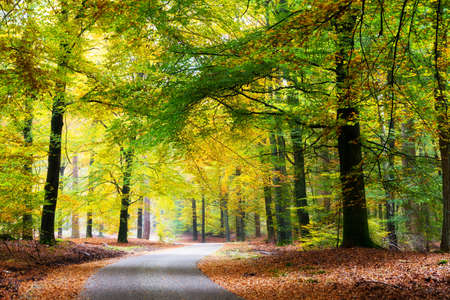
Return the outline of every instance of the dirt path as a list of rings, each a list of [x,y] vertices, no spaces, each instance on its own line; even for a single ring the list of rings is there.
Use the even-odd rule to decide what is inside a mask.
[[[235,300],[242,299],[225,290],[206,277],[197,267],[197,262],[203,257],[212,253],[221,248],[223,244],[195,244],[190,246],[159,251],[149,255],[128,258],[103,268],[89,279],[82,294],[80,299],[99,300],[103,299],[114,300],[141,299],[176,300],[200,300],[204,299],[227,300]]]

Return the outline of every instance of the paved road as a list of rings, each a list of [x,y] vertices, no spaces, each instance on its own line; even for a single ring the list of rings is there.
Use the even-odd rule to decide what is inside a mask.
[[[163,300],[239,300],[240,298],[220,287],[205,276],[196,266],[197,262],[203,257],[221,248],[222,244],[196,244],[189,246],[159,251],[149,255],[127,258],[101,269],[96,274],[89,278],[81,297],[86,300],[140,300],[150,300],[154,299]]]

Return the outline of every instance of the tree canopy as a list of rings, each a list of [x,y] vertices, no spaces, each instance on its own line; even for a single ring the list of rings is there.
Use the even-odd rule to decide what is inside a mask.
[[[42,244],[55,244],[55,234],[79,236],[79,226],[86,225],[86,235],[116,234],[122,243],[135,230],[145,235],[143,222],[163,240],[187,231],[197,235],[197,218],[201,234],[240,240],[263,234],[278,244],[300,243],[305,247],[380,247],[427,250],[438,242],[442,251],[450,251],[450,206],[449,117],[447,93],[448,52],[447,47],[448,11],[443,1],[291,0],[214,1],[206,0],[170,1],[56,0],[1,0],[0,13],[0,140],[0,231],[25,240],[38,235]]]

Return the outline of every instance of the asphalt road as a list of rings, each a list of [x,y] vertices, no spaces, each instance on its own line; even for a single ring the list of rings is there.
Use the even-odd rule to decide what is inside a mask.
[[[157,299],[162,300],[241,300],[241,299],[214,283],[199,270],[196,265],[201,258],[221,248],[222,244],[194,244],[194,245],[160,251],[148,255],[128,258],[100,269],[96,274],[89,278],[80,299],[99,300],[145,300]]]

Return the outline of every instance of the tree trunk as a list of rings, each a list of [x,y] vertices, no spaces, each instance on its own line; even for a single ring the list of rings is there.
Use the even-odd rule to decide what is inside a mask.
[[[72,162],[73,166],[72,173],[73,180],[73,184],[72,188],[74,192],[78,195],[78,157],[79,156],[75,155]],[[74,211],[72,211],[72,233],[71,237],[74,238],[80,238],[79,225],[79,219],[78,212]]]
[[[102,223],[100,223],[99,226],[99,237],[102,238],[104,237],[103,232],[104,228],[104,224]]]
[[[402,158],[402,165],[403,173],[406,178],[406,186],[410,186],[414,181],[416,177],[416,144],[415,137],[416,133],[414,127],[414,118],[408,118],[406,122],[402,124],[402,136],[403,140],[402,147],[402,151],[404,155]],[[406,191],[406,202],[404,206],[405,212],[407,218],[406,222],[407,234],[413,250],[420,251],[425,251],[424,242],[424,238],[421,233],[420,208],[411,192]]]
[[[387,133],[384,125],[385,120],[380,116],[380,119],[382,128],[383,136],[387,138],[386,144],[387,152],[387,160],[383,164],[383,170],[384,174],[383,179],[383,187],[385,191],[386,199],[385,203],[386,221],[386,229],[388,233],[388,239],[389,249],[394,250],[398,249],[397,237],[396,232],[396,226],[394,221],[395,215],[395,173],[394,158],[393,153],[395,145],[395,123],[393,113],[389,123],[389,128]],[[386,141],[382,140],[380,141],[383,143]]]
[[[25,188],[25,206],[24,213],[22,217],[22,239],[27,240],[32,240],[33,238],[32,210],[33,209],[31,195],[31,184]],[[27,100],[26,105],[27,111],[27,115],[23,129],[24,145],[27,149],[32,146],[33,142],[32,131],[32,124],[33,120],[32,109],[30,106],[29,100]],[[26,175],[32,177],[32,169],[33,159],[32,155],[27,153],[28,157],[26,162],[24,166],[24,170]]]
[[[332,187],[329,176],[330,172],[330,163],[331,163],[329,150],[328,147],[324,147],[320,152],[319,157],[319,168],[320,176],[318,184],[318,195],[320,196],[321,202],[324,212],[323,216],[326,223],[329,224],[332,222],[333,217],[331,213],[331,204],[332,192],[331,194]]]
[[[238,219],[239,223],[239,230],[240,228],[239,237],[239,241],[245,241],[246,237],[245,230],[245,212],[244,212],[241,207],[239,213],[240,214]]]
[[[223,203],[223,199],[220,199],[220,237],[224,237],[224,214]]]
[[[236,233],[238,242],[239,241],[245,241],[245,213],[243,205],[243,200],[242,200],[240,187],[239,186],[237,193],[238,201],[237,214],[236,218],[237,226]],[[236,168],[235,175],[237,179],[241,174],[241,170],[238,166],[238,168]]]
[[[86,217],[86,238],[92,238],[93,236],[93,231],[92,233],[93,225],[93,212],[92,210],[90,197],[92,197],[94,192],[93,182],[92,181],[92,166],[94,162],[93,154],[91,154],[91,156],[89,164],[89,173],[90,171],[89,178],[89,194],[87,198],[87,209],[88,209]]]
[[[224,199],[224,221],[225,237],[227,242],[229,242],[231,241],[230,232],[229,219],[228,200],[228,194],[225,194]]]
[[[202,243],[205,243],[206,241],[205,231],[206,221],[206,209],[205,198],[203,194],[202,196],[202,215],[201,232],[201,239]]]
[[[191,200],[192,204],[192,222],[193,236],[193,240],[196,241],[198,240],[198,231],[197,218],[196,201],[193,197]]]
[[[292,147],[294,159],[294,200],[295,202],[297,219],[300,229],[301,236],[303,237],[308,234],[308,230],[304,226],[309,225],[309,215],[305,208],[307,207],[306,179],[305,174],[305,163],[304,158],[303,143],[302,128],[294,121],[290,121]],[[298,99],[292,95],[288,95],[289,99],[288,102],[292,105],[298,105]]]
[[[264,186],[264,197],[265,205],[266,219],[266,223],[268,238],[267,236],[268,242],[275,242],[275,233],[273,217],[272,210],[272,192],[269,183],[265,183]]]
[[[364,180],[362,168],[362,158],[359,129],[359,123],[352,125],[345,125],[340,127],[340,134],[338,139],[338,143],[340,162],[340,177],[342,185],[343,195],[343,247],[354,247],[358,246],[365,247],[369,247],[373,246],[372,242],[369,235],[365,194]],[[350,121],[353,115],[357,113],[355,109],[339,109],[339,118]]]
[[[148,197],[144,197],[144,203],[143,222],[143,239],[149,240],[150,239],[151,227],[151,223],[150,216],[151,218],[150,211],[150,201]]]
[[[359,113],[355,105],[357,96],[355,93],[356,87],[353,86],[354,70],[350,63],[351,58],[350,54],[354,48],[353,33],[355,29],[360,11],[359,4],[351,4],[350,6],[340,19],[334,24],[337,35],[337,43],[338,51],[335,56],[336,64],[336,88],[338,96],[338,108],[337,112],[338,124],[338,148],[340,163],[340,179],[342,184],[343,204],[343,247],[372,247],[373,243],[370,238],[368,226],[364,179],[362,165],[362,158],[361,141],[359,121]]]
[[[439,140],[439,146],[441,157],[443,196],[443,216],[442,233],[440,249],[444,252],[450,252],[450,125],[450,121],[448,107],[448,102],[446,94],[447,77],[446,68],[447,62],[446,58],[447,48],[447,32],[443,17],[444,6],[441,0],[436,1],[436,16],[434,50],[434,66],[435,70],[434,75],[436,81],[434,90],[435,106],[437,117]]]
[[[59,179],[59,173],[61,165],[61,139],[63,124],[63,117],[66,104],[65,96],[66,84],[65,79],[55,83],[55,91],[56,95],[53,100],[52,109],[49,147],[48,156],[48,166],[46,180],[44,188],[44,202],[41,219],[40,240],[40,244],[55,244],[54,227],[55,229],[55,213],[58,195]],[[70,47],[64,37],[59,46],[62,54],[58,59],[58,63],[57,72],[62,76],[59,78],[65,78],[67,70],[68,59],[70,52]],[[61,2],[62,6],[60,16],[60,24],[66,24],[68,20],[68,8],[66,2]]]
[[[60,208],[58,209],[59,215],[59,217],[57,235],[60,240],[63,236],[63,219],[61,216],[62,212]],[[60,170],[60,178],[63,179],[64,175],[64,170],[65,172],[66,165],[61,165]],[[61,183],[60,181],[59,188],[62,195],[64,187],[63,182],[62,181]]]
[[[277,243],[280,245],[284,245],[292,243],[291,220],[290,212],[289,208],[290,204],[289,198],[287,194],[287,189],[285,180],[286,176],[285,153],[285,146],[284,139],[282,135],[281,128],[277,125],[277,134],[272,132],[270,135],[270,141],[272,149],[272,153],[274,164],[274,169],[275,173],[273,177],[274,192],[275,198],[275,211],[277,223]]]
[[[236,241],[240,241],[241,233],[240,225],[241,225],[239,218],[240,218],[238,214],[236,214],[235,216],[235,220],[236,236]]]
[[[128,146],[131,147],[127,150],[122,150],[125,162],[125,165],[123,173],[123,185],[121,191],[121,204],[120,217],[118,237],[118,243],[128,243],[128,219],[129,217],[128,210],[130,203],[130,194],[131,180],[132,170],[133,156],[133,152],[131,148],[133,146]]]
[[[40,243],[51,245],[55,243],[54,230],[55,210],[58,196],[59,176],[59,171],[61,164],[61,136],[63,125],[64,101],[64,90],[61,86],[62,91],[55,97],[52,110],[51,125],[50,142],[48,156],[48,165],[47,176],[44,191],[44,203],[42,212],[40,238]]]
[[[52,112],[51,127],[51,133],[48,157],[48,165],[47,176],[44,191],[45,191],[44,198],[44,202],[42,214],[40,237],[40,243],[47,244],[55,244],[54,231],[54,227],[55,211],[58,194],[59,178],[59,172],[61,161],[61,136],[63,124],[64,94],[59,94],[54,101]]]
[[[261,224],[260,215],[257,213],[254,214],[255,231],[255,237],[257,238],[261,237]]]
[[[395,204],[394,202],[395,198],[393,188],[388,186],[392,184],[392,180],[390,175],[385,175],[385,179],[386,201],[385,205],[386,209],[386,229],[388,233],[388,237],[389,249],[394,250],[398,250],[398,245],[396,232],[396,228],[394,220],[395,216]],[[392,173],[390,164],[387,164],[386,169],[386,173],[391,174]]]
[[[138,212],[137,223],[137,237],[138,239],[142,239],[143,233],[143,211],[142,207],[143,203],[143,199],[144,198],[140,197],[139,202]]]
[[[269,176],[263,176],[263,188],[265,208],[266,219],[267,237],[267,241],[271,243],[275,241],[275,232],[273,216],[272,209],[272,191],[270,182],[271,180]],[[260,159],[263,164],[267,163],[268,161],[264,145],[262,145],[260,152]]]

